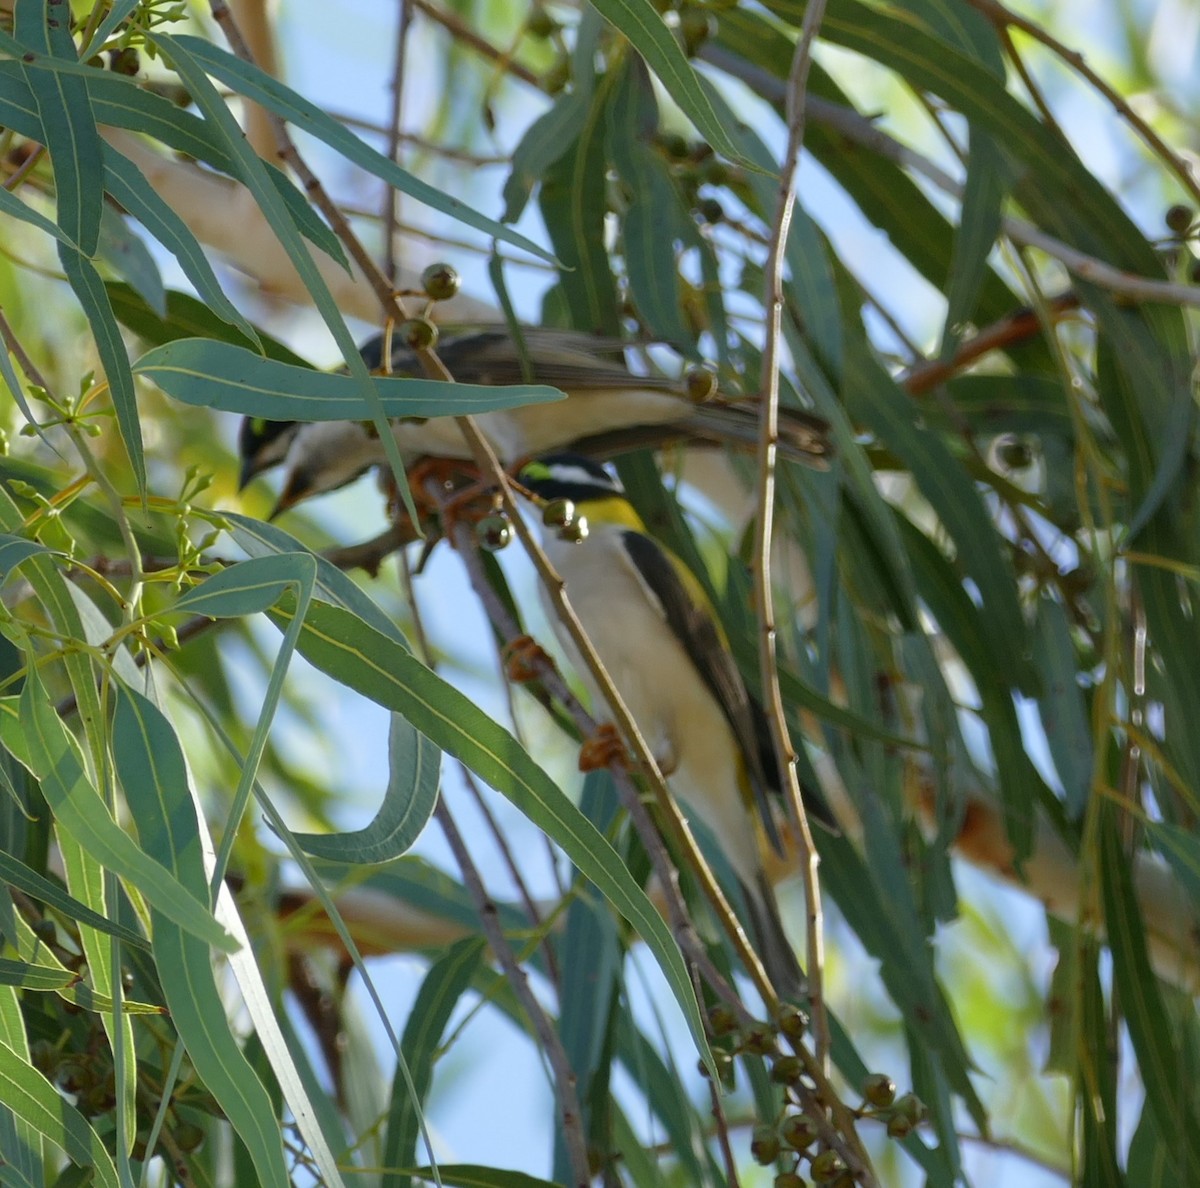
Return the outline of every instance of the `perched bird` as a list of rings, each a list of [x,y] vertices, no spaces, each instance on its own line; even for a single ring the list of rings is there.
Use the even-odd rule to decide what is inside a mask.
[[[569,398],[554,404],[532,405],[478,415],[475,420],[503,463],[511,465],[540,454],[569,447],[588,449],[589,439],[603,452],[614,434],[642,426],[648,445],[679,437],[750,444],[758,440],[755,408],[718,399],[697,403],[679,381],[661,376],[637,376],[627,368],[619,342],[574,331],[528,328],[521,333],[529,372],[524,370],[520,351],[506,327],[476,330],[441,340],[437,352],[457,382],[505,386],[530,380],[561,388]],[[289,423],[246,419],[239,437],[243,483],[282,461],[286,473],[277,511],[344,485],[385,460],[383,447],[370,428],[356,422]],[[396,442],[405,456],[469,459],[471,454],[453,418],[401,418],[392,422]],[[831,451],[824,420],[799,410],[780,409],[780,448],[784,455],[813,466],[824,467]],[[392,349],[391,369],[394,374],[421,374],[415,353],[397,342]],[[369,367],[379,369],[382,339],[374,338],[361,349]]]
[[[650,537],[619,483],[604,467],[580,455],[560,454],[537,459],[519,470],[517,481],[539,501],[570,500],[586,520],[586,533],[545,533],[548,556],[565,582],[568,599],[645,739],[671,789],[712,831],[740,882],[758,955],[778,992],[789,999],[803,995],[804,984],[794,951],[782,927],[772,887],[765,874],[762,859],[764,843],[780,844],[769,803],[779,789],[778,770],[764,716],[743,682],[718,621],[698,581],[679,560]],[[572,644],[554,619],[563,644],[596,698],[600,697]],[[810,812],[829,823],[828,809],[815,801]]]

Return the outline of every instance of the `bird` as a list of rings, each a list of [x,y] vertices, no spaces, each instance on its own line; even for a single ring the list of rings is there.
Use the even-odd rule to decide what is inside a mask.
[[[617,444],[613,438],[637,427],[645,431],[641,439],[633,433],[634,444],[659,444],[674,437],[752,444],[758,440],[757,413],[752,405],[719,399],[698,402],[687,395],[684,383],[664,376],[636,375],[626,365],[621,342],[577,331],[545,328],[522,328],[520,349],[507,326],[478,328],[447,337],[437,347],[440,358],[458,382],[487,385],[508,385],[531,381],[553,385],[567,393],[567,400],[481,414],[474,419],[504,465],[514,465],[539,455],[572,447],[587,452],[607,452]],[[373,427],[356,422],[269,422],[246,418],[239,435],[242,486],[265,471],[282,463],[285,477],[275,514],[314,496],[337,489],[386,459]],[[403,456],[470,460],[471,454],[453,417],[395,419],[392,432]],[[800,409],[780,409],[780,448],[783,455],[819,468],[826,467],[832,450],[824,420]],[[390,370],[394,375],[421,374],[416,354],[398,340],[393,344]],[[383,336],[376,336],[360,348],[368,367],[378,371],[382,362]]]
[[[587,635],[647,743],[672,793],[711,830],[738,878],[756,950],[778,994],[792,1000],[804,997],[805,983],[762,863],[766,843],[782,850],[770,803],[779,796],[778,769],[765,716],[743,682],[712,606],[697,579],[680,560],[650,536],[619,482],[603,465],[584,456],[560,453],[536,459],[517,471],[517,484],[539,504],[570,500],[577,518],[571,532],[544,532],[546,553],[565,584],[566,594]],[[556,615],[550,616],[564,647],[598,705],[601,695]],[[817,792],[807,792],[809,814],[833,827],[832,817]]]

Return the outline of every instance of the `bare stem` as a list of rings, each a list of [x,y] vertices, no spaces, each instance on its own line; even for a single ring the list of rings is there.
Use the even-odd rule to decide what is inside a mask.
[[[677,874],[658,829],[624,765],[615,760],[607,766],[619,799],[633,822],[661,887],[666,914],[674,935],[687,959],[716,994],[733,1009],[743,1023],[752,1019],[737,994],[712,963],[689,918],[678,884]],[[449,527],[451,541],[463,562],[473,591],[479,599],[490,622],[507,644],[520,638],[520,628],[489,584],[480,562],[470,526],[454,520]],[[597,724],[578,701],[546,652],[533,654],[530,661],[550,696],[563,706],[582,735],[586,737],[596,734]],[[442,493],[432,486],[426,489],[432,499],[440,499]]]
[[[571,638],[651,788],[664,823],[727,932],[734,947],[768,1008],[774,1013],[779,1004],[778,997],[730,905],[698,847],[687,822],[668,789],[659,767],[637,724],[614,685],[567,598],[563,579],[558,575],[522,517],[507,478],[492,449],[471,418],[455,418],[483,475],[496,486],[505,510],[550,597],[552,605]]]
[[[579,1188],[587,1188],[590,1180],[587,1146],[580,1103],[572,1070],[559,1036],[529,985],[528,980],[500,925],[496,906],[488,894],[444,798],[439,796],[434,812],[460,869],[464,884],[476,908],[484,934],[492,951],[533,1027],[551,1068],[558,1100],[565,1143],[575,1183]]]
[[[807,84],[813,42],[824,13],[825,0],[809,0],[792,62],[787,91],[788,142],[780,173],[780,186],[765,267],[766,332],[762,356],[762,390],[760,402],[757,510],[753,566],[763,700],[784,792],[799,842],[806,907],[807,978],[811,997],[813,1035],[817,1058],[824,1069],[828,1063],[830,1035],[823,994],[823,922],[817,869],[819,860],[804,807],[779,682],[771,570],[771,562],[777,442],[784,255],[794,203],[793,181],[803,143]]]
[[[1200,286],[1176,283],[1133,274],[1071,247],[1024,220],[1004,215],[1001,225],[1003,233],[1016,244],[1035,248],[1058,260],[1073,274],[1111,292],[1135,300],[1200,308]],[[951,196],[961,199],[964,187],[933,161],[896,140],[854,109],[812,95],[807,102],[808,115],[814,122],[835,130],[838,134],[923,177]],[[740,80],[773,105],[780,105],[785,102],[786,88],[776,77],[721,46],[709,42],[699,51],[702,58]]]
[[[1160,159],[1164,161],[1196,201],[1200,204],[1200,184],[1194,172],[1181,157],[1170,148],[1154,130],[1130,105],[1127,100],[1088,65],[1082,53],[1066,46],[1039,24],[1015,12],[996,0],[966,0],[1001,29],[1009,27],[1017,29],[1048,49],[1074,70],[1092,86]]]

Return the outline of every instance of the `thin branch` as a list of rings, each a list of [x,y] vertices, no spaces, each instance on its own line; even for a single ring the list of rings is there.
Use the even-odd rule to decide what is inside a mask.
[[[1069,246],[1023,220],[1004,215],[1001,225],[1003,233],[1017,244],[1036,248],[1058,260],[1073,274],[1111,292],[1136,301],[1156,302],[1200,308],[1200,286],[1164,281],[1132,274]],[[806,105],[809,118],[902,167],[919,174],[951,196],[962,199],[963,186],[931,160],[899,142],[854,109],[811,95]],[[749,63],[731,51],[710,42],[701,47],[700,56],[744,83],[769,102],[780,107],[786,100],[786,87],[774,75]]]
[[[923,395],[948,380],[971,364],[994,350],[999,350],[1029,338],[1044,327],[1038,311],[1026,306],[985,327],[960,343],[954,355],[948,360],[935,359],[913,366],[899,382],[911,396]],[[1053,317],[1064,315],[1080,307],[1079,295],[1069,292],[1045,301],[1046,312]]]
[[[787,91],[788,141],[780,172],[780,186],[764,271],[766,332],[762,355],[762,390],[760,401],[757,508],[753,560],[755,606],[759,627],[759,655],[764,709],[769,723],[782,787],[800,844],[800,868],[806,903],[807,976],[812,1008],[812,1029],[818,1062],[827,1067],[831,1040],[823,992],[823,921],[817,872],[819,860],[805,811],[779,681],[771,567],[778,429],[779,377],[782,330],[784,256],[795,199],[793,185],[804,138],[807,82],[813,44],[824,14],[825,0],[809,0],[792,62]]]
[[[618,796],[634,824],[662,890],[665,911],[675,937],[686,957],[718,996],[738,1014],[740,1021],[749,1023],[751,1019],[738,994],[713,965],[689,918],[678,884],[677,872],[671,862],[660,832],[623,764],[615,760],[607,766]],[[519,626],[493,590],[479,561],[476,544],[469,525],[454,520],[449,528],[451,541],[464,565],[473,592],[480,602],[489,621],[507,645],[515,642],[522,634]],[[597,732],[598,725],[573,694],[547,653],[540,651],[530,656],[530,663],[550,696],[563,706],[582,735],[589,738]],[[430,497],[440,501],[444,495],[433,486],[426,489]]]
[[[528,68],[513,60],[511,56],[488,41],[454,15],[424,0],[412,0],[414,6],[436,23],[442,26],[456,39],[496,65],[506,73],[542,91],[545,87],[540,77]]]
[[[559,1036],[529,985],[528,980],[500,925],[496,906],[488,894],[444,798],[439,796],[434,813],[452,851],[469,895],[474,903],[487,941],[536,1033],[551,1068],[559,1105],[564,1138],[574,1180],[578,1188],[586,1188],[590,1183],[589,1162],[581,1108],[573,1072]]]
[[[413,11],[409,0],[398,0],[399,7],[393,73],[391,83],[391,106],[387,140],[387,156],[393,161],[398,162],[400,148],[407,46]],[[395,242],[399,210],[399,192],[388,185],[385,192],[383,217],[384,231],[384,255],[383,272],[394,289],[396,284],[396,267]]]
[[[287,162],[299,179],[304,191],[326,218],[332,229],[370,285],[386,318],[403,319],[406,315],[395,292],[351,228],[341,210],[300,155],[292,140],[285,121],[274,113],[268,113],[279,158]],[[255,65],[254,59],[225,0],[210,0],[210,10],[224,33],[235,55],[245,61]]]
[[[545,923],[540,909],[533,898],[520,868],[513,854],[512,849],[483,793],[478,781],[468,767],[459,762],[459,773],[485,823],[513,883],[532,928],[539,932],[545,932]],[[557,958],[553,947],[543,937],[543,948],[548,978],[557,989],[560,979]]]
[[[1016,28],[1051,51],[1089,83],[1160,159],[1164,161],[1196,201],[1200,204],[1200,181],[1186,163],[1129,104],[1127,100],[1088,65],[1082,53],[1070,49],[1037,23],[1009,9],[997,0],[966,0],[997,26]]]

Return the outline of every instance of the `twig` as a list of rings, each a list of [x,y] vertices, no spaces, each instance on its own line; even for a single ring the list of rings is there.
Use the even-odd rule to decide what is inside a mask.
[[[1031,20],[1009,9],[997,0],[968,0],[966,1],[999,27],[1007,26],[1018,29],[1048,49],[1073,69],[1103,96],[1153,152],[1165,161],[1194,199],[1200,204],[1200,182],[1184,160],[1168,146],[1149,124],[1138,115],[1125,98],[1101,78],[1087,63],[1080,51],[1070,49],[1042,27]]]
[[[712,963],[689,918],[679,889],[677,876],[659,831],[624,765],[615,760],[607,766],[618,796],[634,824],[662,890],[666,915],[676,939],[687,958],[717,995],[733,1009],[742,1022],[751,1022],[751,1017],[737,994]],[[521,631],[487,580],[480,563],[470,528],[465,523],[453,522],[450,528],[450,538],[466,569],[469,583],[494,628],[506,642],[511,643],[520,637]],[[597,724],[575,697],[548,655],[543,652],[532,656],[531,662],[550,696],[563,706],[582,735],[588,738],[597,732]],[[442,493],[431,487],[426,489],[431,497],[441,501]]]
[[[664,821],[731,940],[743,964],[767,1006],[774,1013],[780,1002],[760,961],[698,847],[686,820],[668,789],[656,761],[637,724],[614,685],[567,598],[563,579],[558,575],[522,517],[507,478],[491,447],[470,417],[456,418],[482,474],[498,489],[502,505],[551,600],[552,605],[571,638],[649,784]],[[442,366],[443,378],[450,378]]]
[[[953,357],[947,360],[932,360],[915,365],[899,382],[911,396],[923,395],[946,381],[980,358],[994,350],[1001,349],[1030,337],[1044,326],[1037,310],[1025,307],[985,327],[960,343]],[[1045,302],[1047,312],[1052,315],[1061,315],[1076,309],[1080,306],[1079,296],[1069,291]]]
[[[412,0],[413,5],[431,19],[447,30],[453,37],[503,69],[506,73],[540,90],[544,89],[542,81],[533,71],[513,60],[510,55],[495,46],[466,25],[456,16],[441,9],[425,0]]]
[[[459,763],[459,774],[484,820],[512,881],[532,928],[540,932],[545,928],[541,912],[533,898],[510,846],[493,813],[474,775],[465,764]],[[559,986],[559,974],[557,958],[553,948],[544,937],[543,942],[547,976],[553,985]]]
[[[394,66],[391,84],[391,108],[387,139],[387,156],[398,163],[400,149],[407,45],[412,16],[412,6],[409,0],[399,0],[399,7]],[[385,191],[383,219],[384,227],[384,256],[383,271],[390,284],[395,288],[396,278],[395,240],[399,210],[398,192],[390,186]]]
[[[572,1175],[578,1188],[587,1188],[590,1182],[589,1163],[581,1109],[573,1072],[559,1036],[529,985],[527,978],[500,925],[496,906],[488,894],[460,834],[444,797],[439,797],[433,815],[443,830],[461,873],[464,885],[474,903],[487,941],[534,1029],[551,1068],[558,1100],[565,1144],[572,1168]]]
[[[1074,275],[1131,300],[1200,307],[1200,287],[1134,275],[1076,249],[1020,219],[1004,215],[1001,225],[1004,234],[1016,243],[1040,250],[1056,259]],[[931,160],[899,142],[854,109],[811,95],[806,103],[809,118],[902,167],[920,174],[946,193],[961,199],[964,187]],[[784,103],[786,87],[772,74],[747,62],[736,54],[710,42],[701,48],[699,56],[740,80],[773,105]]]
[[[370,577],[377,577],[383,559],[419,539],[412,525],[406,521],[398,521],[390,524],[387,529],[371,539],[355,545],[331,548],[321,555],[340,570],[363,569]]]
[[[343,244],[373,290],[386,318],[402,318],[406,316],[397,296],[345,219],[344,214],[300,155],[292,140],[285,121],[273,113],[268,113],[278,155],[297,175],[305,192],[327,219],[333,232]],[[225,0],[210,0],[210,10],[224,33],[235,55],[253,65],[254,59]]]
[[[780,186],[764,271],[765,282],[766,332],[762,356],[762,391],[760,399],[757,510],[753,557],[754,593],[759,629],[759,647],[763,700],[784,792],[800,843],[802,879],[806,898],[807,979],[811,998],[813,1035],[817,1058],[824,1069],[828,1064],[830,1034],[823,993],[823,921],[817,872],[819,860],[804,807],[779,683],[771,564],[778,430],[779,376],[783,302],[783,260],[795,200],[793,186],[804,137],[807,81],[813,43],[824,13],[825,0],[809,0],[792,62],[787,95],[788,142],[780,172]]]

